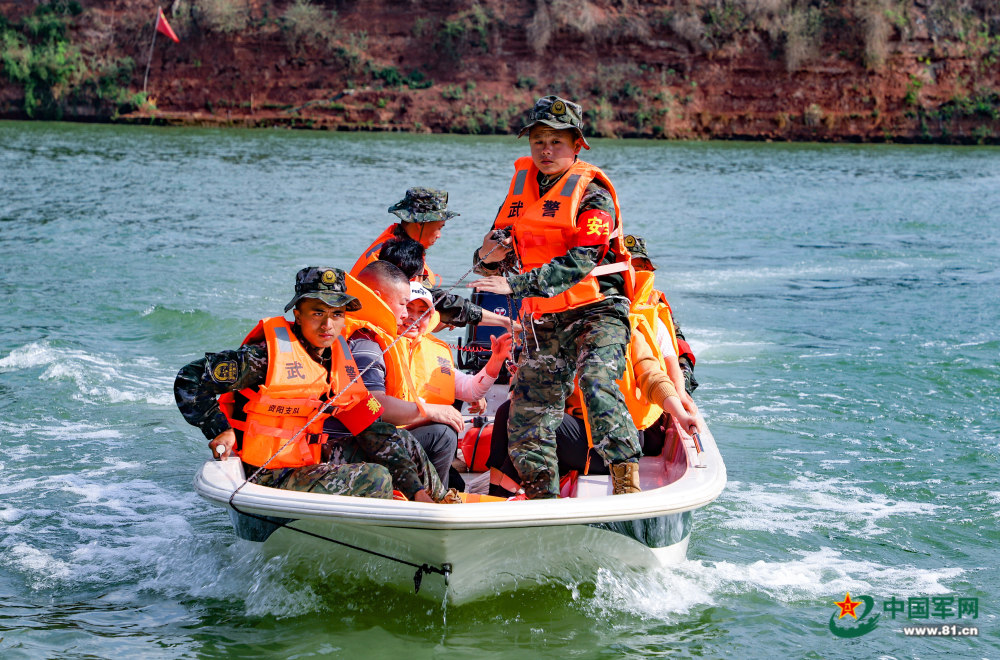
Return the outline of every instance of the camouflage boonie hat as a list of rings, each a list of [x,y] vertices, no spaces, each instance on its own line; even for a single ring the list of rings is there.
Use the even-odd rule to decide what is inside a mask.
[[[645,239],[641,237],[633,235],[626,235],[623,240],[625,246],[633,258],[643,258],[650,262],[651,270],[656,270],[655,266],[649,256],[646,248]]]
[[[591,149],[583,134],[583,111],[580,105],[553,95],[538,98],[532,110],[530,121],[518,132],[518,139],[529,132],[531,128],[540,123],[555,129],[571,129],[575,131],[586,149]]]
[[[332,307],[345,307],[347,311],[356,311],[361,308],[361,304],[357,298],[346,293],[346,283],[344,271],[336,268],[318,267],[305,267],[296,274],[295,297],[283,308],[286,313],[302,298],[315,298]]]
[[[392,206],[388,208],[388,212],[395,215],[404,222],[421,223],[446,221],[461,214],[447,210],[448,195],[446,191],[420,187],[415,187],[407,190],[403,199]]]

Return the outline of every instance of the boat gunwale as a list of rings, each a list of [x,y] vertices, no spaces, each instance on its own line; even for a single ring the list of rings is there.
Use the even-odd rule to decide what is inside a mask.
[[[711,432],[701,423],[703,452],[696,456],[692,444],[685,442],[689,464],[683,476],[674,482],[661,487],[627,495],[506,502],[484,502],[458,506],[286,491],[250,484],[244,485],[232,502],[239,510],[254,514],[344,524],[370,525],[425,529],[455,530],[570,525],[645,519],[681,513],[704,507],[718,497],[726,485],[727,477],[725,465]],[[242,482],[242,471],[236,458],[225,461],[207,461],[195,476],[194,487],[199,495],[213,503],[228,508],[231,494]],[[238,481],[232,477],[237,473],[241,475]],[[214,470],[214,480],[207,475]],[[692,462],[700,459],[700,467]]]

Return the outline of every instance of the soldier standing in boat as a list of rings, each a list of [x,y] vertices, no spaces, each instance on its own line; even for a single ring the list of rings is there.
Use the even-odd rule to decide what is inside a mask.
[[[478,274],[487,276],[470,284],[472,288],[521,298],[524,335],[508,425],[509,451],[528,499],[559,497],[555,431],[562,420],[565,402],[578,378],[589,441],[611,471],[614,494],[639,492],[638,458],[641,454],[637,431],[616,382],[625,371],[630,329],[628,316],[633,273],[622,240],[620,209],[613,186],[602,170],[577,158],[582,148],[590,148],[583,134],[581,106],[553,95],[538,99],[518,137],[529,134],[530,156],[517,159],[509,190],[490,231],[474,256]],[[504,230],[511,238],[502,238],[496,230]]]
[[[357,311],[361,305],[355,297],[346,293],[345,272],[335,268],[314,267],[301,269],[296,276],[295,296],[284,310],[294,309],[295,323],[289,323],[282,315],[261,321],[237,350],[209,353],[179,370],[174,386],[176,403],[185,419],[202,430],[214,455],[226,456],[235,451],[242,459],[247,477],[262,469],[256,483],[282,489],[333,494],[391,498],[393,487],[415,501],[454,501],[413,436],[379,420],[383,408],[356,377],[359,371],[342,335],[346,311]],[[331,463],[323,460],[330,451],[328,444],[350,459]],[[312,418],[333,397],[328,413]],[[305,427],[294,441],[288,442]]]

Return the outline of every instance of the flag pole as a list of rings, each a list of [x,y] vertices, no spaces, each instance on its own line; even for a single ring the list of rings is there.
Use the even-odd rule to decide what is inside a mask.
[[[154,24],[154,33],[150,48],[145,71],[143,89],[143,94],[146,94],[148,77],[154,47],[158,30],[157,29],[159,21],[159,13],[160,9],[158,8],[157,18]]]

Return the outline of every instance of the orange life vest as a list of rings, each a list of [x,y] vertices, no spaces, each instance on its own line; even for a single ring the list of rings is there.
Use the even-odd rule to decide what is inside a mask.
[[[427,403],[451,405],[455,400],[455,367],[451,350],[446,342],[430,334],[424,334],[416,339],[407,341],[409,345],[409,362],[410,372],[417,395]]]
[[[360,329],[367,329],[383,351],[386,374],[385,380],[386,392],[389,396],[408,401],[415,401],[408,368],[409,358],[402,340],[391,347],[397,336],[397,324],[396,317],[385,303],[370,289],[351,275],[346,275],[347,294],[357,297],[362,306],[359,310],[345,313],[346,320],[343,336],[349,338]]]
[[[220,406],[234,429],[242,434],[239,453],[245,463],[272,469],[312,465],[320,462],[322,444],[326,437],[323,431],[323,421],[333,413],[353,433],[359,433],[369,426],[381,413],[381,406],[359,381],[347,387],[357,373],[357,368],[343,337],[331,347],[331,372],[312,358],[293,331],[290,323],[283,317],[273,317],[261,321],[245,339],[244,344],[265,340],[268,352],[268,368],[265,383],[256,390],[248,388],[239,392],[244,399],[240,411],[235,410],[235,397],[231,392],[220,398]],[[328,398],[339,394],[329,410],[308,422]],[[302,427],[306,427],[293,443],[281,449]]]
[[[615,224],[610,236],[610,252],[615,255],[615,263],[598,266],[581,281],[563,293],[550,298],[524,298],[522,310],[530,316],[559,312],[580,307],[603,299],[597,279],[600,275],[621,272],[625,273],[627,295],[631,295],[632,271],[628,253],[621,244],[622,224],[617,196],[607,176],[596,166],[577,160],[544,196],[540,197],[537,182],[538,170],[530,157],[521,157],[515,163],[515,174],[511,181],[508,193],[494,224],[496,228],[512,227],[516,252],[524,272],[548,263],[554,258],[564,255],[576,244],[578,234],[577,217],[581,199],[590,182],[596,180],[610,192],[615,205]]]
[[[680,355],[679,347],[670,306],[664,294],[654,288],[655,280],[653,271],[637,271],[635,275],[635,291],[632,304],[632,312],[643,313],[654,331],[656,327],[655,320],[658,319],[663,322],[667,329],[676,354]]]
[[[384,243],[396,237],[396,229],[400,226],[398,222],[391,225],[381,233],[369,247],[363,253],[358,259],[350,271],[351,275],[357,277],[361,270],[369,264],[378,259],[378,255]],[[423,276],[414,279],[429,287],[436,287],[440,286],[441,278],[432,271],[427,265],[425,260]]]
[[[633,369],[637,359],[635,346],[637,342],[645,341],[657,359],[659,369],[666,375],[666,364],[656,341],[656,331],[643,314],[630,314],[631,336],[626,369],[621,379],[617,381],[625,399],[629,411],[638,430],[643,430],[649,427],[663,414],[663,410],[659,403],[649,401],[638,387],[638,380]]]

